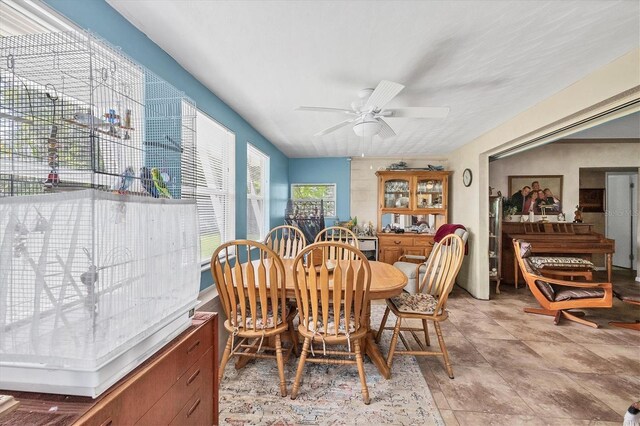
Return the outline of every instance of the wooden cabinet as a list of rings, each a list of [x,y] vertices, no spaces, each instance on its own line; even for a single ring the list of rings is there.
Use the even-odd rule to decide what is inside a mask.
[[[392,264],[402,255],[415,255],[428,256],[433,246],[433,237],[437,228],[448,221],[448,186],[449,172],[444,171],[438,172],[405,170],[401,171],[380,171],[376,173],[378,177],[378,220],[379,260]],[[395,229],[402,229],[405,233],[383,232],[388,225]]]
[[[22,403],[20,407],[8,416],[0,419],[0,424],[31,424],[35,422],[47,424],[104,425],[209,425],[218,424],[217,340],[217,315],[209,313],[196,313],[192,326],[96,399],[69,396],[22,392],[2,391],[13,396]],[[58,406],[55,412],[47,409],[52,406]]]
[[[502,232],[501,228],[502,220],[502,196],[490,196],[489,227],[489,246],[488,250],[489,262],[489,279],[496,282],[496,293],[500,294],[501,272]]]

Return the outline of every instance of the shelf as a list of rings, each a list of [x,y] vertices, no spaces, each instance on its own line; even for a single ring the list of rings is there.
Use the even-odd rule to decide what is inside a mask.
[[[63,119],[64,122],[80,127],[92,130],[99,133],[116,138],[122,139],[122,136],[114,134],[107,130],[103,130],[98,127],[112,127],[115,129],[121,129],[129,131],[134,131],[134,128],[126,127],[114,124],[108,123],[100,123],[96,126],[90,126],[86,124],[73,120],[69,119]]]

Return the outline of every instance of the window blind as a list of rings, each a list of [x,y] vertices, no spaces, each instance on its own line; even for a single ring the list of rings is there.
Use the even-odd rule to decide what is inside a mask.
[[[199,217],[200,231],[201,259],[203,263],[208,263],[214,251],[220,244],[235,238],[235,134],[225,128],[203,113],[198,110],[197,115],[197,130],[198,140],[197,147],[196,164],[191,173],[187,167],[183,169],[188,175],[183,178],[195,180],[197,188],[195,195]]]
[[[247,238],[253,240],[263,240],[266,236],[268,229],[268,222],[269,200],[268,194],[269,184],[268,180],[269,170],[269,156],[265,154],[253,146],[248,143],[247,154]]]

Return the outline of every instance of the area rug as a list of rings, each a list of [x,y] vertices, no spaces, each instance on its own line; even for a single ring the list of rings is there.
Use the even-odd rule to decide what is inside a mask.
[[[384,424],[401,425],[445,425],[417,362],[413,356],[396,356],[394,360],[391,379],[387,380],[382,377],[375,366],[366,358],[365,369],[371,402],[368,406],[363,403],[356,365],[328,365],[307,363],[297,400],[279,396],[278,373],[275,361],[267,359],[253,360],[242,370],[234,370],[234,358],[228,364],[219,390],[220,406],[219,421],[221,425],[376,425]],[[285,367],[288,393],[291,392],[297,366],[298,358],[291,356]],[[374,305],[372,311],[372,324],[379,325],[385,305]],[[379,345],[384,356],[388,351],[391,331],[386,331]],[[393,324],[395,320],[390,314],[389,324]]]

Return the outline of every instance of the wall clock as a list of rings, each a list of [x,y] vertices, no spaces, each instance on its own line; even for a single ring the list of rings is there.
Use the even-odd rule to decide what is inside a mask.
[[[469,187],[471,185],[472,179],[472,173],[470,169],[468,168],[463,171],[463,184],[467,187]]]

